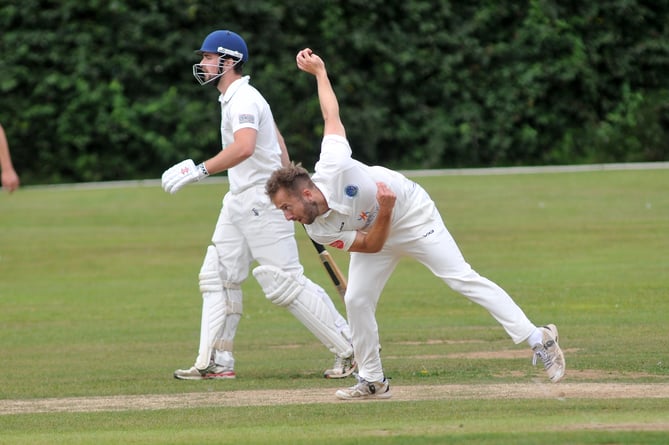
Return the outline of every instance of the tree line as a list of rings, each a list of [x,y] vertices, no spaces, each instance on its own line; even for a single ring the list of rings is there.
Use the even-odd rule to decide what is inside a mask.
[[[296,51],[309,46],[324,58],[340,101],[341,112],[356,157],[365,162],[399,168],[429,168],[536,165],[669,160],[669,1],[610,0],[591,2],[551,0],[501,1],[347,0],[263,0],[206,2],[195,0],[5,0],[0,3],[0,120],[7,133],[15,165],[25,184],[152,178],[159,177],[164,169],[185,158],[204,160],[220,150],[219,107],[216,88],[201,86],[192,78],[191,65],[200,61],[194,52],[208,33],[216,29],[230,29],[245,38],[251,56],[244,70],[270,103],[293,159],[311,168],[317,157],[322,127],[314,79],[295,68]]]

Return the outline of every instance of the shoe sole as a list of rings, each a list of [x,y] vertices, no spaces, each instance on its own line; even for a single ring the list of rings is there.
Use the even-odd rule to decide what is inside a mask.
[[[351,373],[343,374],[324,374],[324,378],[329,379],[341,379],[346,378],[352,375],[353,373],[352,371]]]
[[[235,379],[237,375],[233,372],[223,372],[225,373],[207,374],[204,377],[204,379]]]
[[[335,396],[342,400],[353,400],[376,399],[388,399],[392,397],[392,393],[389,385],[383,393],[373,393],[362,395],[353,396],[349,394],[346,390],[340,390],[336,391]]]
[[[338,379],[345,378],[351,376],[355,371],[356,367],[355,365],[346,373],[340,373],[342,374],[333,373],[329,374],[328,371],[324,372],[324,378],[329,379]]]
[[[557,343],[559,343],[559,339],[558,330],[555,324],[549,324],[545,326],[544,327],[546,328],[553,333],[554,333],[555,341]]]
[[[559,336],[557,327],[553,324],[549,324],[543,327],[547,329],[553,334],[555,343],[561,352],[560,356],[563,365],[562,368],[562,374],[554,376],[551,379],[549,376],[549,380],[553,383],[557,383],[563,379],[566,373],[566,361],[562,352],[561,348],[559,344]]]
[[[176,374],[174,374],[174,378],[180,380],[202,380],[205,378],[202,376],[180,376]]]
[[[181,376],[174,373],[174,378],[180,380],[203,380],[218,379],[222,380],[227,379],[236,379],[236,374],[227,372],[226,373],[214,374],[208,374],[197,376]]]
[[[347,394],[341,393],[339,391],[335,393],[336,397],[342,400],[356,400],[379,399],[388,399],[392,397],[392,393],[389,390],[381,394],[370,394],[362,396],[351,396]]]

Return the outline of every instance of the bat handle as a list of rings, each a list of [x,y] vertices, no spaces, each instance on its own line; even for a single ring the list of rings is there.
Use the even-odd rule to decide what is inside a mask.
[[[325,247],[319,243],[318,243],[312,239],[311,240],[315,248],[319,254],[325,251]]]
[[[310,237],[309,238],[310,240],[319,254],[325,251],[325,247],[321,244],[315,241]],[[302,225],[305,230],[306,233],[306,226]],[[308,231],[307,234],[308,236]]]

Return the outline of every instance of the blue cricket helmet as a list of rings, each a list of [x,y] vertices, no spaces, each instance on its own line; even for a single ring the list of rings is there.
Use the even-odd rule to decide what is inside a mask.
[[[218,30],[209,34],[204,40],[200,49],[196,51],[197,54],[201,54],[205,52],[214,53],[224,56],[233,58],[243,63],[248,61],[248,50],[245,41],[237,34],[228,30]]]

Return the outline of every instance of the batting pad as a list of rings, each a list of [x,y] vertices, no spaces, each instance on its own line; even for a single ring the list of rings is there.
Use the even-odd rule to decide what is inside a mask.
[[[330,310],[315,291],[314,286],[307,278],[301,277],[304,284],[297,280],[293,275],[273,266],[264,265],[256,267],[253,271],[254,276],[262,288],[267,298],[275,304],[286,308],[332,352],[342,357],[349,357],[353,352],[351,345],[340,332]]]
[[[232,352],[234,339],[242,311],[242,295],[239,286],[228,287],[228,283],[222,282],[218,269],[218,256],[214,246],[208,246],[205,258],[199,276],[199,284],[203,300],[199,348],[195,366],[199,369],[204,369],[208,367],[213,354],[216,349]]]

